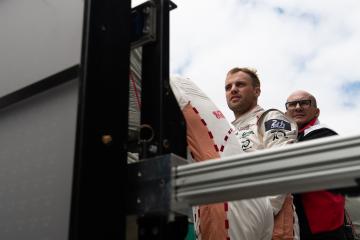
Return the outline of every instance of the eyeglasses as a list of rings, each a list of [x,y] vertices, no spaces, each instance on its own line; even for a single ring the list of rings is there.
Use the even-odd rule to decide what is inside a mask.
[[[298,104],[302,108],[309,108],[307,107],[311,106],[311,100],[298,100],[300,101],[296,101],[286,102],[285,106],[287,110],[295,109]]]

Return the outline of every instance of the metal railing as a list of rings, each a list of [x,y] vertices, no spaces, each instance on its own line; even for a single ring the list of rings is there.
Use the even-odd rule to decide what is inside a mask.
[[[187,206],[258,197],[289,192],[291,193],[333,188],[353,187],[357,186],[360,175],[360,136],[341,137],[335,136],[317,140],[299,143],[280,148],[263,150],[253,153],[236,155],[222,159],[208,161],[186,165],[178,166],[173,170],[174,185],[173,190],[175,205]]]

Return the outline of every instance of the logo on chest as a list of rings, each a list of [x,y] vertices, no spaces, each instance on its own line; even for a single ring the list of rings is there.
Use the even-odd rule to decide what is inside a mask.
[[[246,130],[248,131],[243,131],[237,132],[237,134],[241,142],[242,147],[243,151],[245,151],[251,148],[252,148],[253,144],[251,140],[251,135],[255,135],[254,131],[252,130]]]
[[[241,138],[246,138],[251,135],[255,134],[252,130],[250,131],[246,131],[241,134]]]

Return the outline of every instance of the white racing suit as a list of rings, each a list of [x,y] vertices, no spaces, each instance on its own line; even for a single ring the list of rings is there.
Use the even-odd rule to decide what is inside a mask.
[[[258,150],[281,146],[295,142],[297,137],[297,127],[296,123],[289,119],[280,111],[274,109],[266,111],[259,106],[255,106],[251,111],[232,122],[232,124],[236,127],[238,131],[236,134],[241,143],[242,150],[246,152],[250,152]],[[273,214],[276,215],[280,210],[285,199],[286,194],[269,197],[273,209]],[[294,212],[294,238],[295,240],[299,239],[299,230],[297,218],[295,211]]]
[[[279,117],[274,117],[273,124],[266,123],[266,127],[269,131],[264,131],[264,137],[266,144],[260,144],[256,127],[257,117],[260,112],[253,112],[246,116],[239,119],[240,135],[236,136],[235,127],[228,122],[221,112],[211,100],[188,78],[176,77],[170,78],[170,85],[179,105],[187,124],[187,140],[189,152],[189,158],[196,162],[209,161],[218,161],[225,157],[237,154],[246,154],[243,150],[247,151],[268,147],[278,142],[283,144],[283,139],[291,140],[296,138],[296,131],[291,124],[291,130],[289,131],[289,124]],[[195,232],[198,240],[271,240],[272,236],[274,219],[275,205],[271,205],[269,197],[257,198],[226,202],[202,205],[193,207]],[[282,207],[282,202],[279,203],[278,209]],[[238,141],[240,136],[243,142]],[[249,139],[249,143],[245,140]]]

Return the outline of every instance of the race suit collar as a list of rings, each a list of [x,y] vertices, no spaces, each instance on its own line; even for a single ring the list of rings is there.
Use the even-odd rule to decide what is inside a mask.
[[[236,119],[232,122],[233,125],[246,122],[250,119],[262,112],[265,110],[261,107],[262,106],[256,105],[255,107],[250,110],[250,111]]]

